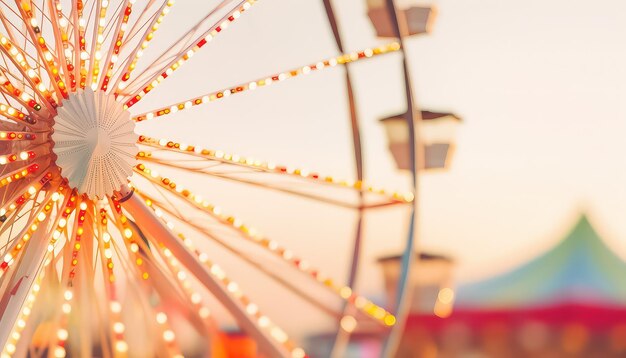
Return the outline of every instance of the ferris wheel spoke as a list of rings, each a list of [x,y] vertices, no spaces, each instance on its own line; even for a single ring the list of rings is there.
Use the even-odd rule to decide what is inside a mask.
[[[34,128],[41,129],[41,123],[38,124],[37,120],[28,114],[23,112],[19,109],[12,106],[8,104],[0,104],[0,114],[6,118],[22,125],[24,125],[32,129]]]
[[[19,72],[19,68],[16,67],[11,60],[3,51],[0,55],[1,60],[5,70],[10,68],[12,74],[14,71],[18,73],[13,75],[16,79],[16,83],[20,83],[25,84],[25,77]],[[4,32],[11,43],[15,44],[20,42],[20,39],[15,36],[12,30],[16,31],[21,35],[24,30],[20,27],[15,26],[11,23],[8,23],[9,27],[5,28]],[[33,63],[37,64],[37,66],[34,70],[38,76],[42,76],[41,66],[42,64],[38,56],[39,55],[34,56],[30,53],[25,51],[22,54],[23,58]],[[24,41],[28,46],[37,47],[37,45],[33,43],[30,37],[24,37]]]
[[[19,270],[20,266],[25,254],[29,251],[24,248],[28,247],[30,240],[33,236],[39,237],[44,229],[37,231],[39,225],[45,225],[49,222],[49,218],[38,216],[36,218],[29,222],[27,226],[22,229],[14,238],[8,248],[4,253],[2,264],[0,264],[0,280],[10,279],[14,274],[15,270]],[[0,314],[4,307],[5,306],[0,306]],[[39,241],[37,243],[33,245],[39,245]],[[39,211],[40,213],[44,211]]]
[[[34,171],[32,172],[38,174],[49,169],[49,164],[52,159],[50,153],[45,153],[41,156],[37,157],[33,151],[23,151],[18,153],[14,153],[12,148],[6,156],[0,156],[0,168],[0,177],[4,177],[10,175],[17,170],[27,169],[34,164],[38,166],[31,169]],[[32,178],[26,181],[12,182],[14,185],[11,186],[12,190],[0,189],[8,193],[14,190],[21,190],[21,187],[30,184]],[[29,152],[33,152],[31,154],[33,157],[29,159]],[[43,165],[43,170],[41,169]]]
[[[58,174],[58,170],[54,166],[50,165],[51,158],[49,154],[39,158],[35,158],[34,162],[23,162],[22,165],[26,165],[28,167],[36,164],[40,167],[32,173],[34,174],[26,180],[21,180],[17,181],[13,180],[11,184],[6,185],[0,189],[3,194],[2,197],[2,205],[4,205],[6,201],[19,200],[18,196],[13,194],[17,193],[23,194],[27,191],[33,191],[32,186],[37,192],[44,185],[53,180],[58,184],[59,178],[55,178],[55,174]],[[7,170],[2,169],[3,176],[7,175]],[[43,176],[37,176],[34,172],[43,174]],[[1,216],[2,216],[0,212],[0,222],[2,221]],[[8,210],[8,208],[4,207],[3,208]]]
[[[74,50],[76,52],[75,43],[70,41],[69,37],[74,31],[68,31],[71,25],[70,20],[63,12],[60,0],[47,0],[49,12],[50,12],[50,20],[53,33],[59,61],[63,60],[63,73],[65,80],[66,86],[70,86],[71,91],[75,91],[76,87],[76,81],[74,69]]]
[[[112,42],[107,52],[107,56],[104,62],[105,65],[102,69],[102,75],[100,81],[100,89],[103,91],[107,91],[108,86],[112,73],[113,68],[118,59],[118,55],[123,42],[124,36],[130,15],[131,14],[134,1],[124,0],[122,7],[124,16],[118,16],[117,22],[113,31]]]
[[[103,222],[100,211],[93,203],[89,208],[92,217],[90,222],[96,223],[94,230],[94,238],[93,242],[96,250],[96,259],[101,265],[101,277],[105,295],[101,295],[103,311],[102,316],[107,323],[106,327],[102,327],[100,334],[102,336],[103,356],[108,357],[115,357],[114,351],[123,356],[128,349],[128,345],[123,338],[125,327],[119,325],[120,319],[121,305],[116,296],[115,283],[118,279],[114,274],[114,260],[113,262],[115,248],[107,227],[106,222]],[[129,273],[132,268],[123,267],[122,270],[127,273],[126,278],[130,283]],[[122,266],[125,262],[118,250],[117,255]],[[94,266],[94,273],[98,270]],[[116,329],[120,334],[115,334]]]
[[[160,343],[154,345],[157,347],[165,347],[164,351],[160,351],[157,356],[170,357],[182,357],[181,351],[176,341],[176,334],[170,324],[171,320],[167,312],[173,308],[162,303],[156,304],[152,304],[148,299],[149,296],[140,293],[139,296],[147,319],[147,323],[152,329],[157,331],[156,341]],[[133,285],[141,284],[140,279],[132,276],[131,281]],[[173,309],[183,308],[179,306]]]
[[[10,0],[0,0],[0,22],[4,28],[7,37],[14,43],[23,43],[24,47],[31,46],[36,49],[36,45],[31,37],[25,33],[25,27],[27,26],[24,22],[24,18],[22,17],[20,4],[16,3],[13,5],[9,4]],[[24,53],[28,58],[34,62],[38,62],[37,58],[29,53]],[[9,16],[7,14],[2,8],[2,7],[8,10]],[[14,19],[9,19],[10,14],[14,15]]]
[[[170,268],[160,264],[156,258],[156,254],[158,254],[158,248],[150,246],[147,238],[141,229],[122,213],[120,206],[110,200],[113,216],[113,220],[119,231],[124,236],[129,254],[135,255],[136,268],[144,281],[150,281],[155,289],[161,297],[174,293],[177,301],[183,301],[188,298],[183,287],[179,285],[176,280],[171,280],[163,273]],[[159,285],[161,281],[166,284]],[[164,285],[167,289],[162,289]]]
[[[9,104],[15,101],[14,99],[7,97],[7,95],[4,91],[0,91],[0,94],[4,100],[4,103]]]
[[[157,157],[157,152],[139,151],[138,159],[145,161],[231,181],[277,191],[351,209],[367,209],[385,206],[409,203],[413,200],[412,193],[391,192],[371,186],[362,181],[351,181],[338,179],[331,176],[322,176],[308,170],[288,167],[224,152],[219,150],[209,150],[190,145],[183,145],[170,141],[140,136],[139,144],[171,152],[185,154],[199,160],[186,162],[182,160],[173,161]],[[353,203],[341,193],[345,191],[352,191],[365,194],[370,194],[378,200],[370,200],[362,205]],[[226,165],[232,168],[241,168],[241,171],[228,170],[216,171],[217,165],[203,165],[203,163],[218,163]],[[321,192],[315,188],[324,188]],[[338,191],[333,193],[330,189]]]
[[[29,162],[33,161],[37,159],[45,158],[50,155],[51,150],[51,146],[49,142],[46,142],[41,144],[30,147],[25,150],[14,152],[10,152],[0,156],[0,168],[8,168],[11,164],[15,163],[24,162]]]
[[[277,274],[268,269],[265,265],[245,254],[231,245],[223,238],[221,238],[213,232],[192,222],[183,216],[176,215],[173,210],[161,205],[150,196],[136,192],[146,201],[151,201],[153,210],[159,209],[171,216],[176,217],[179,221],[192,228],[197,232],[210,239],[234,255],[246,262],[260,272],[269,277],[319,310],[333,318],[340,318],[340,312],[333,310],[323,303],[315,299],[309,294],[305,292]],[[161,220],[165,220],[162,216]]]
[[[0,117],[0,131],[10,132],[13,131],[28,131],[29,128],[25,127],[24,125],[5,118]],[[0,153],[2,153],[6,154],[7,151],[12,150],[16,150],[18,149],[13,149],[12,146],[8,146],[11,148],[4,148],[0,149]],[[37,131],[33,131],[33,133],[38,133]],[[6,145],[3,147],[7,147]]]
[[[209,259],[208,255],[194,248],[192,241],[188,239],[182,234],[178,233],[177,235],[190,250],[194,251],[199,261],[203,263],[215,276],[225,284],[227,289],[246,306],[246,310],[248,314],[253,315],[258,319],[258,323],[261,329],[266,329],[273,338],[277,340],[290,350],[293,357],[305,352],[299,348],[295,347],[295,343],[291,342],[285,332],[275,324],[270,321],[269,318],[261,313],[257,305],[244,295],[237,284],[233,280],[228,278],[225,273],[217,264],[213,264]],[[160,219],[169,229],[174,229],[174,223],[165,220],[161,215]],[[151,207],[154,211],[157,208]],[[260,264],[256,266],[262,267]],[[168,256],[166,251],[166,257]]]
[[[294,189],[259,181],[242,178],[226,174],[222,174],[215,172],[205,171],[201,169],[192,168],[168,161],[164,161],[149,157],[145,157],[141,160],[164,166],[179,169],[194,173],[206,175],[220,179],[225,180],[269,190],[274,190],[286,194],[321,202],[327,204],[348,209],[358,209],[358,207],[350,203],[340,200],[319,195],[304,192]]]
[[[127,87],[131,98],[125,102],[125,108],[130,108],[140,100],[185,63],[199,50],[221,32],[227,28],[234,22],[253,5],[259,0],[244,0],[237,3],[229,12],[206,31],[201,31],[206,21],[213,15],[215,10],[205,17],[180,39],[180,43],[186,44],[180,49],[178,45],[172,50],[165,53],[153,62],[144,72],[145,76],[139,77],[128,83]],[[164,67],[159,63],[165,63]],[[231,1],[226,0],[223,4]],[[122,94],[117,91],[116,94]]]
[[[12,279],[23,277],[21,276],[32,277],[26,271],[32,269],[34,263],[39,261],[45,256],[54,256],[56,244],[57,244],[61,235],[63,225],[59,214],[55,218],[51,215],[59,196],[51,199],[52,203],[49,203],[44,206],[44,210],[37,215],[35,223],[28,227],[28,231],[14,248],[11,253],[6,255],[3,262],[0,266],[1,269],[0,274],[7,273],[7,268],[14,264],[15,269],[12,275]],[[74,194],[71,193],[62,200],[63,204],[59,207],[65,208],[69,208],[73,199],[75,200]],[[13,296],[12,292],[20,288],[14,287],[5,289],[2,300],[4,301],[8,299],[7,294],[10,289]],[[28,246],[28,250],[23,250],[23,246]],[[2,310],[6,309],[7,305],[2,305]],[[1,342],[7,337],[0,337]],[[0,316],[4,316],[1,311]],[[1,331],[6,332],[6,328]]]
[[[39,263],[34,265],[35,269],[32,273],[35,279],[28,285],[28,277],[24,275],[18,279],[17,284],[10,289],[16,291],[16,295],[20,290],[25,293],[20,295],[23,299],[20,304],[11,306],[13,312],[18,313],[10,315],[15,318],[9,318],[8,315],[2,315],[3,319],[0,322],[0,331],[4,333],[1,339],[3,344],[2,355],[12,354],[16,352],[22,339],[29,339],[32,337],[26,337],[25,327],[31,322],[30,317],[42,286],[46,275],[46,271],[53,255],[48,252]],[[18,302],[14,299],[11,303]]]
[[[175,1],[163,0],[149,0],[141,10],[140,9],[141,13],[137,17],[136,21],[132,21],[132,25],[128,31],[127,37],[123,43],[122,48],[125,48],[130,44],[128,43],[139,35],[144,33],[142,31],[151,26],[152,22],[166,5],[169,2],[173,5]],[[137,9],[133,12],[137,13]]]
[[[41,167],[47,168],[47,164],[43,165],[41,161],[36,161],[35,163],[31,163],[21,167],[8,173],[3,175],[0,179],[0,188],[4,187],[13,183],[14,184],[23,180],[28,177],[31,177],[41,170]],[[44,157],[39,159],[45,159]]]
[[[73,214],[77,207],[78,196],[75,190],[67,188],[69,189],[64,189],[65,193],[62,202],[59,203],[59,199],[55,201],[54,194],[51,198],[52,202],[52,206],[56,208],[56,213],[52,213],[46,216],[50,217],[52,225],[49,227],[53,228],[49,235],[48,251],[54,251],[59,242],[63,241],[63,245],[67,243],[67,241],[61,239],[64,234],[67,230],[66,227],[68,223],[68,218]],[[45,212],[47,205],[43,207]]]
[[[167,0],[162,4],[154,15],[152,20],[148,22],[145,30],[142,34],[142,38],[140,40],[127,57],[127,61],[123,67],[118,67],[118,69],[123,69],[122,74],[116,78],[111,88],[113,88],[116,92],[126,87],[125,82],[129,80],[132,72],[135,68],[138,61],[148,47],[150,42],[153,38],[161,23],[169,12],[174,4],[174,0]]]
[[[143,171],[136,171],[143,177],[162,188],[168,191],[193,207],[205,213],[218,222],[230,228],[244,239],[261,247],[326,287],[331,291],[352,304],[358,309],[370,317],[375,319],[382,324],[389,326],[395,325],[395,317],[381,307],[377,306],[364,297],[354,293],[350,287],[339,285],[318,270],[311,267],[307,260],[294,256],[291,250],[282,247],[275,241],[264,237],[253,228],[244,224],[241,220],[233,216],[223,214],[220,209],[178,185],[172,179],[160,177],[145,167]]]
[[[388,191],[370,186],[361,181],[350,181],[338,179],[328,176],[323,176],[305,169],[294,168],[248,157],[243,157],[236,154],[230,154],[220,150],[212,150],[190,145],[186,145],[163,139],[152,138],[140,135],[138,143],[142,145],[165,151],[184,154],[198,158],[197,163],[203,160],[225,164],[246,169],[250,172],[273,174],[294,178],[312,183],[328,186],[335,186],[341,188],[351,189],[374,193],[385,196]],[[394,191],[390,199],[408,202],[412,201],[412,197],[410,193],[402,194]],[[154,152],[140,151],[137,158],[144,160],[153,156]],[[184,162],[182,159],[176,162]]]
[[[7,177],[18,170],[22,170],[23,168],[27,168],[35,164],[41,168],[41,162],[51,160],[51,154],[46,154],[42,157],[37,158],[37,161],[17,161],[0,166],[0,177]],[[12,181],[0,189],[1,193],[9,195],[17,191],[21,191],[29,186],[37,174],[49,169],[49,164],[44,164],[44,170],[34,170],[35,174],[25,180]],[[14,174],[12,178],[16,178]],[[4,200],[4,194],[3,196],[3,202]],[[1,156],[0,160],[2,160]]]
[[[75,287],[80,286],[80,278],[76,281],[76,275],[81,267],[90,267],[89,263],[84,260],[80,260],[82,245],[87,241],[92,238],[92,233],[88,226],[85,228],[84,223],[87,215],[88,203],[78,198],[75,203],[75,207],[79,208],[74,217],[71,233],[68,226],[66,229],[68,241],[67,243],[71,251],[71,255],[70,259],[64,258],[60,287],[62,287],[62,303],[60,309],[56,314],[54,331],[56,334],[52,335],[49,345],[52,352],[59,356],[61,352],[65,352],[65,348],[69,335],[69,330],[68,330],[70,314],[72,310],[72,305],[75,300]],[[69,213],[63,218],[69,223]]]
[[[28,324],[22,335],[26,340],[30,341],[28,345],[28,356],[33,357],[45,357],[46,352],[50,351],[49,348],[51,337],[44,337],[38,340],[33,338],[37,337],[37,332],[43,324],[41,322],[35,321],[32,325]],[[58,282],[57,273],[55,269],[55,261],[58,260],[59,255],[52,255],[46,269],[45,268],[46,273],[40,285],[42,290],[47,291],[56,289]],[[33,315],[37,317],[46,311],[45,304],[42,302],[33,307]],[[47,295],[41,298],[48,298]]]
[[[27,62],[25,53],[19,46],[3,35],[0,35],[0,50],[13,64],[40,99],[43,101],[44,105],[48,110],[53,111],[58,105],[57,101],[53,98],[52,94],[48,89],[39,74],[41,70],[38,65],[32,65]]]
[[[39,101],[35,100],[34,96],[26,91],[27,88],[20,85],[16,85],[16,83],[22,83],[20,80],[15,78],[15,76],[9,74],[10,72],[4,67],[0,67],[0,91],[7,96],[27,109],[30,114],[40,120],[46,120],[48,113],[49,115],[48,109],[43,107]],[[22,84],[26,87],[26,82]],[[33,89],[32,92],[36,92]]]
[[[45,205],[41,206],[37,213],[29,222],[18,236],[20,238],[14,241],[7,253],[4,256],[2,263],[0,263],[0,278],[19,260],[21,260],[20,253],[25,252],[24,247],[28,245],[35,234],[40,235],[43,233],[47,234],[46,226],[47,228],[49,222],[54,222],[56,226],[56,220],[52,220],[51,215],[55,203],[61,198],[62,194],[68,194],[69,191],[65,188],[60,188],[50,195],[50,199],[46,201]],[[45,239],[40,239],[40,241],[45,241]]]
[[[9,199],[14,197],[15,192],[20,191],[24,191],[27,187],[28,182],[23,181],[18,182],[13,183],[15,184],[5,186],[0,189],[0,194],[3,207]],[[0,171],[3,175],[9,171],[13,169],[13,166],[9,167],[4,167]],[[1,219],[0,221],[2,221],[5,219]],[[18,204],[20,203],[16,203],[16,205]]]
[[[26,202],[34,197],[35,199],[41,187],[51,179],[52,171],[43,171],[28,187],[24,186],[22,188],[16,189],[11,192],[8,191],[3,194],[2,203],[0,207],[0,222],[5,222],[7,216]]]
[[[12,236],[14,228],[22,222],[24,225],[21,233],[10,241],[13,241],[24,236],[33,223],[35,219],[45,207],[43,204],[51,205],[51,199],[55,192],[59,195],[58,187],[47,191],[40,202],[38,199],[39,190],[33,190],[29,189],[11,204],[5,205],[2,209],[2,218],[0,226],[0,236],[8,231],[9,238]],[[21,246],[23,246],[28,240],[28,235]],[[14,246],[10,246],[7,250],[13,249]],[[33,205],[28,205],[30,199]],[[7,253],[4,251],[3,256]]]
[[[87,75],[86,62],[88,58],[88,52],[86,51],[85,30],[86,21],[83,16],[84,14],[84,4],[82,0],[72,0],[72,9],[71,11],[74,34],[73,33],[74,45],[74,75],[79,81],[80,88],[84,89],[86,85],[86,79]]]
[[[103,322],[103,315],[97,303],[103,294],[97,291],[92,284],[96,274],[93,269],[96,260],[89,241],[84,241],[85,248],[80,251],[80,269],[77,273],[73,294],[66,296],[64,291],[62,309],[67,310],[71,314],[68,328],[74,328],[71,332],[74,336],[72,340],[71,351],[66,355],[75,356],[91,356],[92,348],[94,341],[94,335],[93,324]],[[101,338],[103,330],[109,327],[101,325],[97,325],[96,328]],[[89,237],[91,232],[87,226],[85,226],[85,237]],[[107,358],[112,357],[106,355],[106,349],[101,349],[102,357]],[[64,352],[61,350],[59,357],[65,357]],[[79,309],[82,307],[89,307],[89,309]]]
[[[7,104],[13,105],[13,103],[20,105],[33,117],[41,121],[48,121],[48,109],[41,105],[40,101],[37,101],[31,93],[35,92],[23,81],[19,80],[16,76],[10,75],[6,68],[0,66],[0,90]],[[19,86],[14,84],[19,83]]]
[[[14,33],[14,30],[18,32],[19,34],[20,30],[16,25],[9,21],[2,7],[0,7],[0,22],[4,28],[7,35],[11,41],[16,42],[16,37]],[[4,6],[8,7],[4,0],[2,0],[0,3]],[[13,9],[9,7],[9,10],[13,12],[17,15],[17,12]]]
[[[338,65],[345,65],[362,60],[389,53],[399,50],[399,45],[396,41],[385,45],[340,55],[315,62],[311,64],[297,67],[293,69],[272,74],[253,81],[248,81],[240,84],[175,103],[132,117],[136,121],[141,121],[158,118],[200,105],[205,104],[229,97],[230,95],[237,94],[261,88],[267,87],[274,83],[297,77],[301,77],[308,74],[319,72],[320,70],[334,67]]]
[[[4,279],[8,272],[19,265],[15,263],[21,259],[21,255],[24,250],[22,250],[28,243],[32,235],[29,234],[29,227],[22,229],[22,231],[7,243],[7,248],[4,250],[3,255],[2,267],[0,267],[0,279]],[[23,237],[27,237],[26,241]]]
[[[164,245],[178,261],[196,277],[231,314],[246,333],[257,340],[261,351],[274,357],[298,356],[304,358],[304,352],[289,341],[284,332],[272,324],[268,317],[261,314],[257,311],[252,313],[247,310],[249,300],[243,294],[236,283],[227,278],[219,267],[208,262],[208,256],[199,257],[200,252],[191,252],[185,239],[177,238],[153,213],[138,197],[131,195],[121,204],[124,208],[132,213],[137,223],[145,232],[148,238],[156,245]]]
[[[26,203],[7,216],[5,221],[0,228],[0,234],[6,234],[7,240],[1,249],[2,251],[2,255],[6,255],[7,252],[17,245],[17,240],[23,235],[24,231],[20,234],[14,237],[14,231],[24,224],[32,223],[35,213],[38,213],[37,208],[41,206],[37,204],[37,202],[33,200],[31,205],[27,205],[31,202]]]
[[[72,239],[68,226],[68,222],[73,215],[81,199],[74,192],[69,195],[65,204],[57,209],[53,227],[54,229],[50,235],[50,241],[48,245],[48,252],[54,253],[56,247],[59,242],[63,242],[63,246],[68,247],[76,244]],[[47,346],[50,352],[54,352],[55,356],[60,356],[59,351],[65,352],[64,345],[67,335],[65,328],[67,318],[65,314],[66,308],[64,304],[61,304],[61,311],[55,314],[53,322],[54,330],[55,334],[50,336],[47,342],[42,348]],[[73,297],[74,293],[72,286],[60,291],[65,303],[69,304]],[[58,282],[60,287],[65,287],[67,281],[65,273],[68,270],[62,270],[60,281]],[[64,256],[62,255],[55,255],[52,265],[57,266],[59,260]],[[66,266],[67,262],[65,259],[62,266]]]
[[[0,142],[9,141],[35,141],[38,137],[38,135],[32,132],[16,131],[0,131]]]
[[[149,298],[152,294],[143,292],[142,287],[145,287],[147,282],[153,281],[155,277],[160,277],[155,273],[159,271],[149,268],[140,269],[129,267],[133,264],[126,263],[125,265],[128,269],[128,273],[127,278],[133,287],[140,301],[147,319],[147,325],[152,330],[157,332],[157,337],[156,341],[160,343],[156,346],[160,351],[162,346],[165,351],[156,356],[174,357],[178,357],[182,356],[178,345],[175,340],[176,336],[170,324],[171,321],[167,311],[185,310],[186,308],[179,305],[175,307],[169,305],[169,302],[164,301],[163,289],[153,287],[160,299],[160,302],[156,304],[151,303]],[[146,256],[143,266],[153,265]],[[164,287],[169,285],[165,282],[160,282]],[[149,279],[146,275],[150,272]],[[172,288],[177,289],[177,287],[170,286]],[[119,245],[115,243],[116,248]],[[147,270],[143,273],[140,271]]]
[[[52,21],[52,15],[51,17],[52,12],[50,13],[46,13],[46,4],[50,2],[50,0],[39,0],[40,4],[36,1],[31,1],[31,4],[30,4],[33,8],[37,9],[40,15],[39,21],[42,25],[41,33],[43,34],[44,29],[43,28],[45,24],[50,24]],[[18,6],[20,4],[16,2]],[[45,30],[48,31],[47,27]]]
[[[46,72],[54,91],[56,92],[59,101],[63,98],[68,98],[68,91],[59,71],[59,67],[55,60],[42,35],[43,24],[40,24],[37,19],[36,6],[32,6],[34,2],[16,0],[16,4],[19,8],[23,24],[38,54],[38,64],[43,62],[44,66],[43,69]],[[41,90],[44,88],[38,88]],[[46,93],[42,91],[44,95]]]
[[[138,237],[139,251],[144,257],[136,259],[137,268],[144,267],[146,271],[138,275],[143,280],[151,283],[151,287],[161,298],[160,307],[155,321],[160,327],[168,322],[164,307],[168,307],[168,311],[184,314],[195,327],[199,334],[204,335],[208,334],[212,338],[217,337],[216,329],[217,325],[213,320],[207,307],[203,304],[201,295],[192,289],[192,285],[185,272],[177,261],[167,256],[168,251],[163,247],[156,247],[152,251],[147,245],[148,240],[141,229],[131,220],[125,217],[119,205],[111,202],[116,223],[119,229],[128,241]],[[175,344],[173,331],[168,327],[163,327],[162,336],[166,345],[172,349],[168,356],[175,356],[180,353],[178,348]],[[160,253],[165,266],[157,262],[155,252]]]
[[[151,62],[138,78],[129,81],[139,59],[150,42],[154,37],[155,27],[159,22],[152,26],[144,36],[144,40],[140,42],[141,49],[135,48],[134,55],[130,56],[132,59],[126,70],[118,79],[114,92],[116,95],[128,96],[133,94],[122,91],[131,86],[131,91],[138,91],[141,87],[135,83],[147,80],[151,75],[158,76],[158,69],[165,71],[176,57],[188,51],[185,47],[193,45],[193,39],[205,27],[210,25],[209,19],[228,4],[236,0],[220,0],[220,2],[191,29],[175,41],[173,47],[164,52],[156,59]],[[161,9],[160,16],[156,19],[162,21],[170,11],[173,1],[169,1],[165,8]],[[189,58],[183,56],[185,61]]]
[[[120,354],[126,354],[129,348],[127,343],[124,337],[125,327],[121,321],[121,312],[122,306],[115,287],[118,280],[114,272],[114,257],[117,256],[130,286],[140,300],[144,310],[151,310],[151,305],[147,299],[147,295],[142,288],[147,277],[146,265],[143,262],[143,257],[137,248],[137,244],[126,241],[121,245],[113,239],[113,234],[109,229],[109,210],[105,208],[102,204],[97,212],[95,221],[98,223],[98,244],[100,248],[101,260],[103,266],[102,270],[107,291],[106,300],[106,307],[110,307],[110,311],[108,311],[110,326],[109,324],[111,342],[110,346],[110,350],[114,352],[112,356],[116,356]],[[120,235],[125,237],[117,222],[113,222],[113,228],[119,231]],[[126,258],[122,253],[122,248],[119,246],[123,246],[129,258]],[[131,263],[136,261],[137,265]],[[135,279],[136,276],[142,279]]]
[[[92,89],[97,86],[97,84],[100,72],[100,60],[102,56],[101,50],[104,39],[104,30],[106,22],[107,11],[109,7],[109,0],[96,0],[95,21],[95,29],[93,32],[91,46],[89,54],[89,69],[87,70],[88,78],[91,78],[90,81]]]

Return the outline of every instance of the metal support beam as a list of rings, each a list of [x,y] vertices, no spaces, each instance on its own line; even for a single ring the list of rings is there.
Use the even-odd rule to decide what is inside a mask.
[[[412,175],[412,184],[414,192],[409,228],[406,242],[402,257],[400,277],[398,281],[395,306],[395,313],[397,320],[381,352],[381,357],[391,357],[395,355],[403,333],[406,321],[406,317],[410,308],[410,297],[411,291],[407,292],[413,265],[416,255],[416,247],[418,220],[418,187],[419,183],[418,170],[423,167],[424,156],[422,147],[418,142],[420,124],[422,120],[420,111],[415,102],[410,75],[410,70],[403,38],[409,34],[405,17],[398,16],[398,12],[394,0],[385,0],[395,35],[400,43],[402,57],[405,93],[407,108],[405,116],[409,132],[408,144],[410,149],[410,168]]]
[[[290,357],[289,352],[266,332],[259,328],[251,316],[247,314],[245,308],[241,302],[229,294],[225,286],[216,280],[205,266],[200,263],[192,253],[188,251],[180,239],[175,236],[153,213],[151,209],[146,206],[137,195],[129,195],[121,204],[124,209],[131,213],[135,221],[147,236],[157,245],[164,244],[187,270],[195,276],[201,284],[207,288],[213,295],[230,313],[236,320],[239,326],[252,338],[256,340],[261,351],[269,357]]]

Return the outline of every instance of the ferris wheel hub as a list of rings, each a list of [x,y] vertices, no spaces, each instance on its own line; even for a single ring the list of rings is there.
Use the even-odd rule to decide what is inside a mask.
[[[91,198],[103,198],[111,195],[127,183],[135,162],[137,136],[134,132],[135,124],[128,111],[124,109],[123,104],[116,101],[114,96],[101,91],[94,92],[90,88],[71,94],[62,102],[54,121],[52,139],[54,143],[53,150],[57,157],[56,164],[71,186]]]

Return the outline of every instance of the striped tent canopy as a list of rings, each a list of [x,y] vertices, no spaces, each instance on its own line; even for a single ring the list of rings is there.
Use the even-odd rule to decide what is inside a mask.
[[[458,289],[456,308],[461,310],[486,309],[528,309],[552,306],[577,304],[619,307],[626,307],[626,263],[611,250],[593,228],[586,215],[582,215],[566,237],[554,247],[538,257],[508,272],[486,280],[464,285]]]

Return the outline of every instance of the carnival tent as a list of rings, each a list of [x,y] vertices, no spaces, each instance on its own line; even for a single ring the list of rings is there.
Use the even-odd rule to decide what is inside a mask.
[[[460,287],[457,294],[456,309],[464,310],[471,309],[513,309],[534,308],[567,304],[578,304],[608,306],[626,306],[626,281],[623,274],[626,270],[626,263],[610,248],[594,229],[586,215],[581,215],[578,221],[566,236],[554,247],[538,257],[521,266],[503,274],[483,281],[467,284]]]

